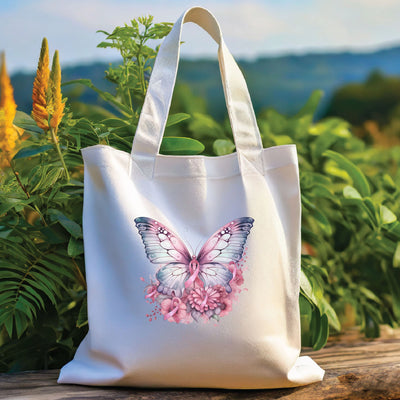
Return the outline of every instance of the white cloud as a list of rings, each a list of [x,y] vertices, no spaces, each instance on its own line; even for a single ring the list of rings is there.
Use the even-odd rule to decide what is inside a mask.
[[[51,49],[58,48],[63,63],[87,62],[98,59],[112,59],[117,57],[117,52],[96,48],[97,43],[102,40],[102,35],[95,33],[97,29],[112,30],[116,25],[120,25],[139,15],[153,14],[157,21],[174,21],[186,7],[199,4],[208,8],[215,14],[220,22],[226,41],[234,55],[250,57],[261,54],[300,51],[307,49],[338,49],[343,48],[376,46],[383,43],[399,41],[398,18],[400,14],[400,2],[396,0],[283,0],[279,2],[272,0],[235,0],[231,1],[199,0],[192,1],[166,0],[133,1],[121,0],[36,0],[32,2],[22,2],[10,9],[2,11],[0,1],[0,36],[7,55],[10,70],[23,68],[31,70],[35,68],[42,37],[48,38]],[[183,55],[216,55],[216,47],[208,37],[197,28],[190,26],[185,27]]]

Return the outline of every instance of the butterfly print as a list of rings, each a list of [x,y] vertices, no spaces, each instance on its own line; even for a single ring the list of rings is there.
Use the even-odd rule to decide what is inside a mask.
[[[247,239],[253,225],[254,219],[249,217],[238,218],[228,223],[214,233],[205,243],[197,255],[191,254],[179,236],[160,222],[148,217],[138,217],[134,221],[144,244],[146,256],[151,263],[161,265],[155,275],[159,285],[152,285],[151,293],[155,294],[155,290],[160,294],[167,296],[171,299],[169,312],[163,314],[168,315],[175,309],[178,314],[178,308],[182,314],[185,306],[181,299],[187,300],[187,305],[191,304],[195,313],[191,316],[196,319],[196,313],[218,309],[218,300],[222,295],[227,296],[232,292],[231,281],[237,274],[237,264],[242,259]],[[188,301],[184,296],[191,295]]]

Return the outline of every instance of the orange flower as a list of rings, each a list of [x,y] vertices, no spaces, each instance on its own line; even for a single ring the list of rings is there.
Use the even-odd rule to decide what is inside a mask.
[[[59,55],[57,49],[54,55],[53,60],[49,83],[48,94],[49,94],[47,110],[51,116],[50,122],[50,126],[57,132],[58,125],[59,125],[64,114],[63,112],[64,110],[65,104],[62,99],[61,86],[61,70],[59,60]]]
[[[1,57],[0,78],[0,147],[1,151],[0,156],[0,166],[5,167],[10,165],[10,161],[18,138],[18,132],[14,127],[13,122],[16,112],[17,106],[14,99],[12,86],[6,68],[5,56],[3,52]]]
[[[42,45],[36,75],[33,86],[32,98],[33,102],[32,111],[32,117],[36,122],[39,127],[46,131],[50,128],[48,122],[49,116],[47,108],[47,100],[50,70],[49,69],[49,60],[48,43],[46,38],[43,38]]]

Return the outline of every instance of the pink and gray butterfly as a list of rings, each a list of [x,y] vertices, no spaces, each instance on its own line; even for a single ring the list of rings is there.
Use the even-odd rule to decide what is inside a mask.
[[[158,292],[170,295],[174,292],[175,296],[181,297],[185,289],[191,287],[196,280],[200,282],[206,287],[220,285],[224,287],[228,293],[232,290],[229,284],[233,276],[232,272],[225,266],[231,263],[236,263],[242,258],[247,238],[253,225],[254,219],[249,217],[238,218],[226,224],[212,235],[203,246],[197,256],[191,254],[180,238],[166,226],[153,219],[145,217],[139,217],[134,220],[145,247],[145,253],[151,263],[164,265],[156,272],[156,277],[159,282]]]

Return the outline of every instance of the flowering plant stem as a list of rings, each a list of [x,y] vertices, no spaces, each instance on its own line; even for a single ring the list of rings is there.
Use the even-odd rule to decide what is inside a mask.
[[[17,171],[15,169],[13,165],[11,160],[9,160],[9,164],[16,179],[19,185],[24,192],[28,200],[30,197],[30,195],[26,188],[22,183],[19,177],[19,175]]]
[[[15,170],[13,163],[10,159],[9,161],[9,164],[12,171],[20,187],[23,191],[28,199],[32,198],[31,197],[27,189],[23,184],[20,179],[19,177],[19,173]],[[33,205],[33,206],[35,210],[38,214],[44,225],[47,226],[47,224],[45,220],[43,215],[40,210],[36,204]]]
[[[70,180],[70,176],[61,151],[58,140],[56,132],[56,130],[50,126],[50,131],[52,140],[55,146],[61,162],[65,172],[67,180],[68,181]]]

